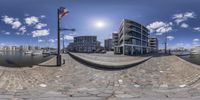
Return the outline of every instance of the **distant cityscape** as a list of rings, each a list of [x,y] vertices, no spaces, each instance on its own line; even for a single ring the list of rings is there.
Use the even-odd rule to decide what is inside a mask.
[[[28,46],[23,45],[19,46],[2,46],[0,47],[0,51],[24,51],[34,50],[38,50],[42,49],[38,46]]]
[[[100,41],[97,40],[97,36],[88,35],[86,36],[76,36],[73,38],[73,42],[69,43],[68,47],[63,46],[66,44],[62,44],[64,49],[60,49],[65,53],[69,51],[71,52],[88,53],[104,53],[107,51],[113,51],[115,55],[116,54],[131,55],[138,55],[152,53],[164,52],[164,48],[159,50],[159,43],[158,38],[149,34],[149,30],[143,25],[132,20],[128,19],[123,19],[117,32],[111,33],[112,34],[112,38],[106,38],[104,41],[104,45],[102,46]],[[27,45],[13,46],[8,46],[4,45],[6,46],[0,46],[0,51],[21,51],[25,52],[30,53],[34,51],[39,51],[46,52],[51,49],[52,51],[56,52],[56,48],[44,47]],[[172,50],[168,51],[174,54],[181,54],[186,52],[189,53],[196,54],[200,53],[200,47],[196,45],[196,47],[190,50],[183,47],[176,48]],[[63,39],[63,43],[65,43]]]

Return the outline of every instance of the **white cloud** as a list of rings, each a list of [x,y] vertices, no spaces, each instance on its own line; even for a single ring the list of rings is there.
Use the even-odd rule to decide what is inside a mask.
[[[54,43],[56,41],[53,39],[49,39],[49,43],[50,42]]]
[[[161,21],[157,21],[152,23],[148,25],[147,26],[147,27],[150,31],[150,33],[156,33],[156,35],[162,35],[164,33],[172,31],[172,27],[170,27],[174,24],[172,22],[166,23]]]
[[[39,39],[38,42],[43,42],[43,40]]]
[[[7,45],[4,43],[0,43],[1,46]]]
[[[39,18],[44,18],[47,16],[43,15],[42,15],[38,17],[34,16],[30,16],[27,14],[23,15],[26,17],[24,18],[25,24],[23,25],[24,24],[19,21],[19,18],[10,17],[6,15],[4,16],[2,16],[1,20],[6,24],[11,25],[12,29],[16,29],[19,31],[14,33],[17,35],[24,35],[24,33],[25,33],[28,31],[26,27],[28,27],[25,25],[31,26],[31,28],[33,28],[38,29],[32,32],[33,37],[45,36],[49,34],[49,30],[41,29],[47,26],[47,24],[41,23],[40,22]],[[27,32],[27,35],[31,35],[32,34],[28,34]],[[7,35],[10,33],[6,33]],[[5,35],[5,32],[4,33]]]
[[[74,36],[70,35],[65,35],[64,38],[65,39],[69,41],[73,41],[74,40]]]
[[[16,21],[15,20],[12,24],[12,28],[15,29],[19,28],[22,24],[20,23],[22,22]]]
[[[10,35],[12,33],[8,32],[7,32],[3,30],[0,32],[5,35]]]
[[[168,22],[170,23],[168,24],[172,26],[174,24],[172,22]]]
[[[3,34],[7,35],[10,35],[10,32],[6,32]]]
[[[7,24],[11,25],[13,29],[17,29],[22,25],[18,18],[8,17],[10,16],[2,16],[2,21]]]
[[[39,16],[42,18],[46,18],[46,16],[44,15]]]
[[[196,16],[194,12],[184,12],[186,13],[182,13],[174,14],[172,18],[172,20],[173,18],[178,25],[180,23],[186,21],[190,18],[195,18],[195,16]]]
[[[19,31],[23,33],[23,34],[27,31],[25,26],[23,26],[19,28]]]
[[[30,16],[32,17],[26,17],[25,19],[25,23],[28,25],[34,25],[39,22],[39,18],[34,16]]]
[[[197,38],[193,39],[193,42],[199,42],[199,40],[200,39]]]
[[[193,46],[198,46],[199,45],[199,41],[200,41],[198,38],[193,39],[193,43],[192,41]]]
[[[37,30],[32,32],[32,36],[35,37],[40,37],[49,35],[49,30],[45,29],[41,30]]]
[[[37,29],[42,29],[42,28],[47,26],[47,24],[39,23],[35,25],[37,26],[33,27]]]
[[[200,33],[200,27],[199,27],[192,28],[196,31],[199,31]]]
[[[176,38],[173,36],[167,36],[167,39],[172,40]]]
[[[189,49],[192,48],[191,44],[187,43],[179,42],[181,43],[177,43],[174,48],[180,48],[181,47]]]
[[[190,26],[188,24],[184,23],[182,23],[180,27],[184,28],[188,28]]]
[[[14,22],[14,18],[6,16],[2,16],[3,19],[1,20],[3,21],[7,24],[12,24]]]
[[[185,12],[184,17],[191,18],[195,18],[195,13],[193,12]]]
[[[21,33],[20,32],[16,32],[16,35],[20,35]]]

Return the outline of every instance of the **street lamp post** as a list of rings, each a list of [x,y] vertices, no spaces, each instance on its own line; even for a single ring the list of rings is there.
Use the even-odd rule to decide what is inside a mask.
[[[58,31],[57,38],[58,42],[57,43],[57,66],[61,66],[61,61],[60,48],[60,23],[59,12],[59,8],[57,11],[57,19],[58,17],[57,21],[58,19],[57,23],[58,21],[57,25],[58,23],[57,30]]]
[[[66,8],[62,7],[61,6],[58,10],[57,8],[57,25],[58,23],[57,30],[58,31],[57,38],[58,42],[57,43],[57,66],[61,66],[61,61],[60,48],[60,31],[62,30],[66,30],[64,29],[60,29],[60,22],[61,18],[69,13],[69,12]],[[76,29],[72,29],[70,30],[74,30]]]
[[[167,35],[165,35],[165,54],[167,54]]]

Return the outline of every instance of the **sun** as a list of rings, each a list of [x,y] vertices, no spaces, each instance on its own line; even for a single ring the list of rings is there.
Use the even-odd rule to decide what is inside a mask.
[[[96,20],[95,25],[97,28],[101,28],[105,27],[105,22],[101,21],[97,21]]]

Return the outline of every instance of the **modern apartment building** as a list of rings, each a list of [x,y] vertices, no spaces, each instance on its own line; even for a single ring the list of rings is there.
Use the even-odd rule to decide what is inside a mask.
[[[148,41],[148,46],[150,47],[150,51],[153,52],[158,52],[158,39],[154,37],[150,37]]]
[[[118,44],[118,37],[119,33],[115,32],[113,33],[112,34],[113,46],[117,46]]]
[[[76,36],[78,37],[74,37],[74,42],[72,43],[70,43],[69,47],[68,45],[68,50],[74,52],[78,52],[91,53],[96,51],[98,46],[97,47],[98,43],[97,40],[97,36]]]
[[[116,54],[132,55],[143,54],[148,53],[149,49],[148,44],[148,32],[149,32],[147,28],[140,24],[131,20],[127,19],[123,19],[123,20],[119,29],[119,32],[117,33],[113,33],[112,36],[113,36],[114,52]]]
[[[104,46],[105,50],[110,51],[114,50],[113,49],[113,40],[111,39],[107,39],[105,40],[104,41]]]

